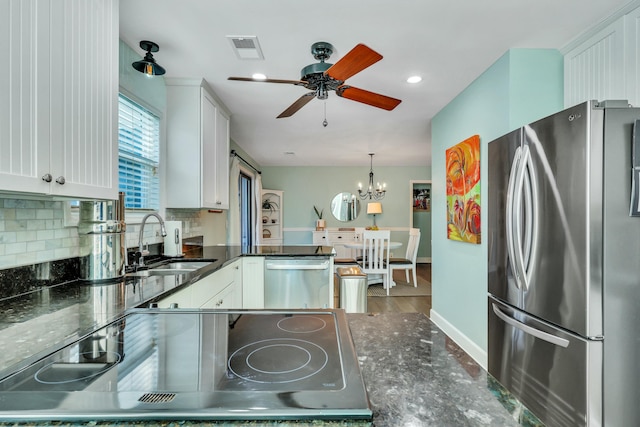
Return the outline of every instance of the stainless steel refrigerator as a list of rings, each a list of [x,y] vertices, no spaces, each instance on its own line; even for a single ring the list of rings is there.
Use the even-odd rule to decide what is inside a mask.
[[[640,110],[620,101],[598,103],[591,100],[520,128],[488,144],[488,371],[548,426],[640,426],[640,218],[629,216],[632,185],[632,146],[635,133],[640,135]]]

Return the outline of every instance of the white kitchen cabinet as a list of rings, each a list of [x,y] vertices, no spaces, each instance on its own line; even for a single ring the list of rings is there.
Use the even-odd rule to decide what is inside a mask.
[[[242,264],[240,258],[230,264],[190,285],[186,286],[182,289],[164,298],[157,303],[160,308],[167,308],[173,303],[177,303],[179,308],[225,308],[242,309]]]
[[[200,308],[227,309],[236,309],[240,308],[236,303],[239,292],[237,288],[237,284],[233,283],[228,286],[200,306]]]
[[[177,308],[193,308],[191,295],[192,295],[191,289],[189,287],[185,287],[185,288],[175,292],[159,301],[157,303],[159,308],[169,308],[173,304],[177,304]]]
[[[283,245],[283,229],[282,225],[283,215],[283,191],[276,190],[262,189],[262,206],[261,215],[262,219],[261,223],[262,227],[261,232],[261,243],[264,245]]]
[[[243,308],[248,309],[264,309],[264,257],[250,256],[242,258],[242,288]]]
[[[216,108],[216,135],[215,158],[215,175],[214,179],[215,185],[215,202],[217,207],[221,209],[229,209],[229,175],[230,153],[230,117],[220,108]]]
[[[192,306],[200,308],[231,308],[238,309],[242,308],[242,261],[238,259],[214,273],[200,280],[191,286],[192,290]]]
[[[640,7],[635,7],[604,26],[596,25],[575,39],[565,48],[564,61],[564,106],[569,107],[590,100],[627,100],[630,104],[635,106],[640,105]]]
[[[174,79],[166,78],[167,96],[167,207],[176,208],[195,208],[228,209],[229,203],[229,117],[216,101],[206,81],[189,79]]]
[[[46,1],[5,0],[0,3],[0,56],[4,59],[0,67],[0,191],[47,194],[77,198],[116,199],[118,190],[117,96],[118,92],[118,0],[94,0]]]

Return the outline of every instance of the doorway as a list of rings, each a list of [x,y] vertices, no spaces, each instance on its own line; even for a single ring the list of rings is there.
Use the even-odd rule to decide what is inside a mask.
[[[253,177],[241,170],[239,177],[239,181],[238,185],[239,189],[240,209],[240,225],[241,237],[240,242],[242,246],[253,246],[253,238],[254,216],[252,212],[253,189]]]
[[[431,245],[432,241],[431,212],[431,180],[410,180],[410,194],[412,206],[410,214],[410,221],[409,223],[411,228],[419,228],[421,233],[417,259],[417,263],[431,263]]]

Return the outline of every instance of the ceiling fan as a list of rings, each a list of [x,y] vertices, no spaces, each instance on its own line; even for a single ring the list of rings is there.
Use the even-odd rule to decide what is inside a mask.
[[[363,44],[357,45],[335,64],[325,62],[333,52],[333,46],[326,42],[315,42],[311,48],[311,54],[321,62],[308,65],[301,70],[301,80],[265,79],[261,79],[241,77],[229,77],[228,80],[258,82],[293,84],[307,88],[312,91],[303,95],[276,118],[290,117],[314,98],[324,100],[328,98],[328,92],[334,90],[338,96],[390,111],[394,109],[402,100],[361,89],[345,84],[345,80],[377,62],[384,57]]]

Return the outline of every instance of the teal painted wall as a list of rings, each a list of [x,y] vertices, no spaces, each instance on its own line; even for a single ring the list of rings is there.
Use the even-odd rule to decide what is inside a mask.
[[[312,231],[315,227],[316,216],[313,209],[314,205],[324,210],[324,218],[328,227],[365,227],[373,224],[372,216],[366,214],[366,205],[368,200],[360,200],[361,213],[354,221],[340,222],[333,217],[330,211],[331,200],[338,192],[348,192],[357,193],[358,182],[362,182],[365,187],[368,180],[369,166],[361,167],[262,167],[263,188],[283,190],[284,210],[283,225],[285,229],[295,229],[284,232],[285,244],[305,244],[312,243]],[[431,171],[429,167],[396,167],[374,166],[375,181],[386,182],[387,194],[382,201],[383,213],[376,216],[376,222],[379,227],[409,227],[411,209],[410,180],[427,180],[431,178]],[[397,234],[394,238],[405,242],[408,231],[397,233],[392,231],[392,237]]]
[[[481,135],[481,205],[487,200],[487,148],[490,141],[518,127],[563,109],[563,57],[557,50],[539,49],[512,49],[506,53],[434,117],[432,124],[432,233],[432,262],[433,310],[466,337],[485,352],[487,348],[487,243],[486,216],[492,214],[483,208],[481,230],[483,242],[477,245],[448,240],[446,236],[445,157],[446,149],[475,134]]]
[[[143,57],[121,40],[119,42],[119,80],[120,90],[127,96],[133,97],[133,100],[148,108],[150,107],[157,113],[165,114],[166,109],[166,86],[162,76],[149,77],[137,71],[131,66],[132,62],[139,61]]]
[[[432,236],[431,221],[431,212],[422,212],[414,216],[413,225],[414,228],[419,228],[421,231],[420,242],[419,244],[417,257],[420,259],[425,258],[432,258],[431,243]]]

